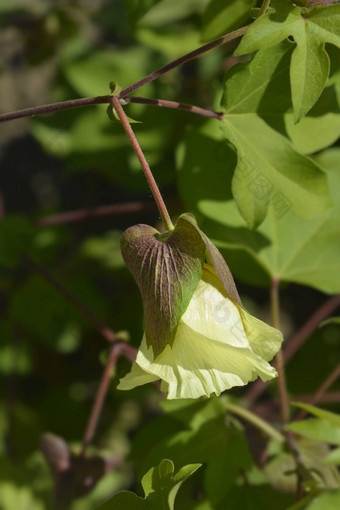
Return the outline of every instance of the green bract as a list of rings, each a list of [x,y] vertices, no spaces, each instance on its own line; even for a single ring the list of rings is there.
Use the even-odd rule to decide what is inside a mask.
[[[268,364],[278,350],[282,341],[281,333],[248,314],[242,306],[231,274],[223,258],[217,249],[199,229],[190,215],[181,215],[174,230],[161,235],[152,227],[138,225],[127,230],[122,237],[122,253],[141,290],[144,307],[144,334],[141,346],[130,373],[121,380],[118,389],[128,389],[159,379],[163,380],[162,389],[168,392],[168,398],[196,398],[213,393],[218,394],[234,386],[244,385],[258,377],[265,381],[276,376],[276,370]]]

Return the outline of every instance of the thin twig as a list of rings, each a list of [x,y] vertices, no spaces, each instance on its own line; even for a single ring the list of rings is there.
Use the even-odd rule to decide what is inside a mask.
[[[211,110],[201,108],[196,106],[173,101],[164,100],[160,99],[155,99],[139,97],[134,97],[129,97],[123,99],[126,104],[130,103],[145,104],[156,106],[183,110],[203,116],[211,118],[215,118],[219,120],[223,120],[223,113],[219,113]]]
[[[32,117],[38,115],[50,113],[58,111],[100,104],[112,104],[112,95],[107,95],[103,96],[100,96],[88,98],[83,98],[71,100],[28,108],[4,114],[0,114],[0,122],[12,120],[25,117]],[[121,100],[123,104],[133,103],[142,104],[146,104],[156,106],[183,110],[203,116],[211,118],[223,119],[223,113],[216,112],[196,106],[167,100],[138,97],[127,97]]]
[[[316,310],[313,314],[306,322],[297,332],[292,338],[287,345],[284,352],[285,358],[288,361],[303,344],[308,337],[316,330],[320,323],[328,317],[335,310],[340,306],[340,295],[335,295],[327,300],[320,308]]]
[[[124,343],[116,343],[111,348],[109,358],[105,367],[101,381],[95,398],[88,422],[85,432],[82,445],[81,456],[84,455],[87,447],[94,437],[95,433],[102,410],[104,402],[108,389],[112,371],[116,364],[120,354],[124,353],[132,362],[136,355],[136,349]]]
[[[257,18],[259,18],[263,16],[266,12],[269,7],[271,0],[264,0],[261,7],[259,12],[257,16]]]
[[[124,129],[140,162],[145,176],[158,208],[160,214],[165,225],[168,230],[172,230],[174,227],[173,225],[167,209],[160,192],[143,152],[120,103],[117,96],[113,96],[113,101],[114,107],[120,119]]]
[[[238,29],[202,46],[191,52],[175,60],[156,71],[143,78],[134,84],[121,91],[117,96],[118,99],[121,99],[133,92],[144,85],[156,79],[163,74],[195,58],[218,46],[219,46],[240,37],[245,34],[251,25],[247,25]]]
[[[311,316],[295,334],[283,349],[283,355],[286,363],[290,360],[297,351],[301,348],[304,343],[317,328],[318,328],[319,324],[335,311],[340,305],[340,295],[337,295],[330,298],[319,308],[314,312]],[[264,391],[268,384],[259,380],[254,383],[246,395],[247,402],[254,403]]]
[[[233,40],[245,34],[251,25],[247,25],[223,36],[179,58],[147,76],[123,90],[116,97],[120,99],[124,98],[129,94],[146,84],[156,79],[163,74],[205,53],[209,50]],[[80,107],[98,104],[111,104],[113,95],[106,95],[87,98],[75,99],[52,104],[39,106],[2,114],[0,116],[0,122],[31,116]],[[198,113],[199,106],[196,111],[192,110],[194,113]],[[205,115],[201,111],[200,115]]]
[[[95,218],[125,214],[130,214],[155,210],[155,206],[154,202],[130,202],[132,203],[127,203],[104,206],[102,206],[90,209],[83,209],[47,216],[36,220],[35,224],[41,227],[66,223],[71,223],[80,222],[88,219]]]
[[[290,431],[285,431],[286,443],[292,454],[296,465],[297,484],[296,487],[296,500],[298,501],[302,498],[303,492],[303,482],[304,480],[308,481],[310,478],[309,473],[304,464],[300,452],[298,448],[294,434]]]
[[[313,397],[309,403],[312,405],[316,404],[316,403],[320,402],[320,399],[331,385],[336,381],[339,376],[340,378],[340,364],[338,364],[335,369],[331,372],[320,386]],[[308,413],[306,410],[302,409],[296,417],[295,420],[300,420],[304,418]]]
[[[93,324],[98,331],[108,342],[112,343],[117,341],[118,339],[114,332],[109,328],[104,325],[79,299],[62,284],[51,274],[43,267],[35,262],[30,258],[26,255],[23,255],[23,258],[27,265],[37,273],[39,274],[47,281],[70,302]]]
[[[317,401],[314,400],[315,396],[316,395],[307,395],[309,394],[299,395],[291,397],[291,401],[294,402],[304,402],[309,404],[316,403],[322,403],[326,404],[335,403],[339,403],[340,401],[340,391],[334,391],[332,392],[330,391],[318,397]]]
[[[33,107],[12,112],[6,113],[0,115],[0,122],[12,120],[24,117],[35,116],[35,115],[51,113],[52,112],[93,105],[100,104],[112,103],[112,95],[106,95],[104,96],[99,96],[88,98],[75,99],[66,101]]]

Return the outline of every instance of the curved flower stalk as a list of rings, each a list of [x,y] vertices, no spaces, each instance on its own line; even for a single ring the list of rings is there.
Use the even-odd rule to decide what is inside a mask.
[[[157,304],[143,300],[144,306],[144,317],[150,316],[150,309],[154,308],[154,317],[156,328],[151,330],[151,337],[158,328],[159,334],[168,338],[165,342],[148,341],[148,324],[144,323],[145,332],[136,359],[130,371],[119,383],[118,389],[126,390],[160,379],[162,390],[168,393],[168,399],[209,397],[213,393],[218,394],[235,386],[242,386],[259,377],[264,381],[274,378],[277,374],[274,368],[268,363],[280,348],[282,337],[281,332],[253,317],[244,310],[240,301],[230,273],[221,255],[188,215],[183,215],[177,222],[175,229],[180,227],[179,220],[188,222],[199,235],[205,250],[198,268],[199,277],[189,284],[192,289],[186,306],[182,306],[184,291],[177,292],[177,298],[172,296],[171,281],[166,280],[162,271],[161,259],[156,256],[158,277],[154,278],[150,274],[148,283],[138,278],[141,268],[139,263],[139,273],[132,269],[144,297],[147,293],[143,285],[154,290]],[[171,280],[172,271],[169,271],[170,258],[176,268],[184,265],[190,271],[190,259],[185,259],[183,253],[177,254],[177,263],[172,249],[168,251],[156,243],[154,248],[155,254],[161,252]],[[141,254],[140,243],[135,240],[141,236],[130,237],[134,246],[122,244],[122,251],[128,265]],[[180,310],[169,335],[162,316],[173,309]],[[157,286],[158,279],[167,289],[168,307],[159,306]],[[181,278],[187,283],[187,275],[177,274],[177,283]],[[127,250],[130,255],[132,250],[132,259],[126,256]],[[179,245],[178,238],[175,247]],[[145,253],[142,257],[145,263]],[[146,252],[150,254],[150,248]]]

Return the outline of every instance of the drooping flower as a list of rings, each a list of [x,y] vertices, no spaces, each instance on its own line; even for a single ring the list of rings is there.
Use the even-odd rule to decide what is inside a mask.
[[[174,242],[167,251],[158,241],[148,250],[141,250],[140,235],[135,235],[136,231],[128,233],[128,250],[132,258],[124,257],[131,263],[134,259],[132,270],[140,287],[143,298],[154,291],[155,302],[144,302],[144,317],[154,322],[151,328],[151,342],[148,338],[148,325],[144,321],[145,332],[136,359],[130,371],[119,383],[118,389],[126,390],[161,379],[161,390],[168,392],[168,399],[185,398],[196,398],[220,393],[235,386],[242,386],[259,377],[265,381],[277,376],[275,369],[268,363],[280,348],[282,337],[281,332],[248,314],[242,306],[229,270],[217,249],[198,228],[189,216],[184,215],[179,219],[193,226],[204,246],[204,256],[193,256],[192,248],[189,256],[184,243]],[[155,279],[149,274],[149,281],[136,277],[136,260],[143,251],[143,264],[153,255],[156,263],[148,266],[148,270],[159,271]],[[191,258],[201,261],[192,267],[197,276],[190,282]],[[164,284],[168,288],[164,295],[168,306],[164,306],[164,296],[158,298]],[[183,282],[193,290],[184,298]],[[161,277],[163,260],[169,278]],[[169,313],[175,319],[166,324]],[[146,236],[154,235],[148,228]],[[127,252],[123,242],[123,257]],[[188,271],[179,272],[182,266]],[[183,285],[176,289],[178,281]],[[175,229],[182,228],[177,222]],[[161,242],[165,245],[170,237]],[[177,250],[179,243],[182,249]]]

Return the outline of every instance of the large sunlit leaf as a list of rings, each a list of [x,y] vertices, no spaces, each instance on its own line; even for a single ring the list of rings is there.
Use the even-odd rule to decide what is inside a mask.
[[[328,55],[325,50],[325,43],[330,43],[340,48],[340,5],[334,5],[318,6],[310,10],[295,6],[284,0],[273,0],[271,5],[276,8],[276,12],[267,14],[256,21],[243,38],[235,54],[240,55],[252,52],[258,49],[274,45],[290,36],[294,38],[296,47],[292,55],[290,70],[292,96],[296,123],[310,110],[318,99],[326,83],[329,73],[330,64]]]
[[[326,177],[320,168],[313,161],[299,153],[286,137],[273,128],[280,122],[284,122],[283,116],[289,105],[287,89],[282,87],[281,80],[285,82],[290,45],[284,44],[278,47],[260,52],[249,65],[241,67],[237,66],[226,75],[225,88],[222,104],[225,110],[223,132],[237,149],[238,162],[232,184],[233,194],[240,211],[250,228],[256,228],[264,219],[272,202],[280,195],[289,196],[290,207],[299,217],[309,219],[318,215],[329,206],[329,201]]]
[[[271,201],[275,200],[276,196],[282,194],[289,198],[291,210],[300,218],[309,219],[319,215],[330,205],[326,177],[317,164],[296,151],[287,139],[268,126],[259,116],[250,114],[240,115],[229,114],[225,116],[223,131],[227,138],[237,147],[238,155],[238,163],[232,184],[233,194],[240,211],[250,228],[255,228],[259,226],[267,215]]]
[[[338,171],[340,153],[339,149],[332,149],[319,156],[318,160],[327,171],[333,206],[318,218],[311,220],[301,219],[293,212],[289,194],[284,194],[278,188],[270,203],[268,216],[256,232],[248,230],[231,196],[230,185],[236,162],[235,154],[223,139],[218,125],[213,121],[209,121],[197,129],[193,129],[187,134],[180,151],[179,187],[183,198],[201,221],[201,226],[210,238],[216,242],[219,248],[223,248],[223,252],[229,265],[237,272],[237,277],[252,283],[265,284],[272,278],[299,283],[314,287],[326,293],[340,293],[340,230],[339,226],[340,204],[340,175]],[[190,187],[189,183],[195,181],[195,188]]]
[[[289,70],[292,47],[290,43],[285,42],[277,45],[259,50],[250,62],[232,67],[226,75],[223,102],[223,106],[232,114],[250,114],[255,112],[273,128],[290,139],[294,146],[300,153],[309,154],[319,151],[335,142],[340,135],[340,114],[338,94],[336,88],[338,72],[335,65],[333,76],[316,105],[312,109],[299,123],[295,125],[290,94]],[[334,50],[334,58],[340,61],[340,50]]]

